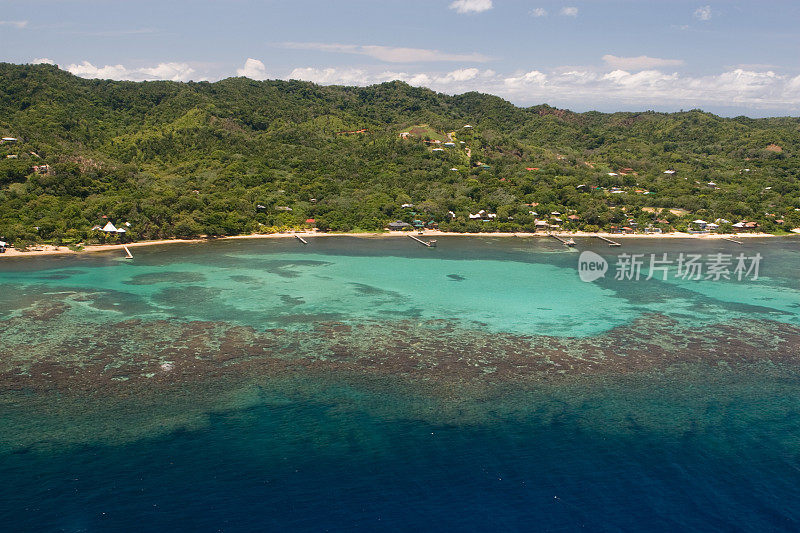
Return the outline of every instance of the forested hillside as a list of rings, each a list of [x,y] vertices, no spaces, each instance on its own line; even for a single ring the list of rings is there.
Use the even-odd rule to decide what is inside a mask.
[[[49,65],[25,66],[0,63],[0,135],[9,139],[0,144],[0,238],[21,242],[79,242],[105,238],[92,226],[128,222],[128,239],[237,234],[315,225],[326,231],[382,230],[390,220],[436,222],[440,228],[458,231],[533,230],[537,219],[569,229],[598,229],[629,225],[685,228],[692,219],[739,221],[757,222],[761,230],[777,232],[800,226],[800,119],[726,119],[696,110],[678,113],[575,113],[546,106],[519,108],[497,97],[477,93],[449,96],[395,82],[369,87],[324,87],[305,82],[263,81],[235,78],[214,83],[122,82],[81,79]]]

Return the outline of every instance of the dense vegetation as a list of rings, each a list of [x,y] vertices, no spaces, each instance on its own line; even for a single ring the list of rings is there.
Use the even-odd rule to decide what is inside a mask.
[[[767,232],[800,226],[800,120],[795,118],[753,119],[742,117],[727,119],[696,110],[677,113],[575,113],[546,106],[519,108],[497,97],[477,93],[449,96],[395,82],[365,88],[320,86],[298,81],[254,81],[239,77],[214,83],[122,82],[80,79],[49,65],[27,66],[0,64],[0,135],[19,139],[0,145],[0,236],[15,242],[80,242],[104,238],[92,226],[130,222],[128,236],[133,239],[236,234],[306,226],[309,218],[322,230],[350,231],[382,229],[392,220],[435,222],[442,228],[459,231],[534,230],[534,220],[560,218],[567,229],[594,229],[638,223],[640,228],[653,224],[682,229],[694,218],[756,221]],[[435,138],[456,144],[450,148],[423,142]],[[488,214],[481,221],[468,218],[482,209]],[[651,208],[672,208],[656,215]]]

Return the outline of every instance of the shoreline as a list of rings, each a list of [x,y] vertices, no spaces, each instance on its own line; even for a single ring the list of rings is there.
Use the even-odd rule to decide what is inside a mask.
[[[414,231],[399,231],[350,233],[329,233],[309,231],[284,233],[239,235],[208,238],[176,239],[165,239],[135,242],[123,244],[98,244],[88,245],[79,251],[71,250],[66,246],[42,245],[42,250],[20,251],[10,247],[0,258],[35,257],[57,255],[77,255],[108,251],[123,250],[125,246],[133,248],[162,245],[185,244],[193,244],[225,240],[258,239],[279,239],[299,237],[351,237],[374,238],[401,237],[410,235],[428,237],[493,237],[544,238],[554,235],[563,238],[592,238],[601,237],[611,239],[688,239],[711,240],[767,238],[780,237],[775,235],[766,233],[718,234],[694,234],[678,232],[655,234],[625,234],[601,232],[594,233],[586,232],[559,232],[541,233],[485,232],[473,233],[449,232],[434,230],[426,230],[421,233]]]

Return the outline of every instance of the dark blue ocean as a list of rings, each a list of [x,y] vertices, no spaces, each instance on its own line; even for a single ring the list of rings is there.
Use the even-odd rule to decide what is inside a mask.
[[[484,531],[791,531],[800,528],[800,454],[797,449],[776,453],[770,431],[708,435],[700,432],[669,438],[642,429],[621,437],[580,429],[570,412],[548,424],[500,421],[487,427],[453,427],[406,421],[383,422],[365,415],[333,416],[325,406],[253,407],[244,419],[217,414],[204,430],[177,432],[166,437],[117,446],[94,446],[45,454],[33,452],[4,455],[0,469],[3,531],[421,531],[437,530]]]

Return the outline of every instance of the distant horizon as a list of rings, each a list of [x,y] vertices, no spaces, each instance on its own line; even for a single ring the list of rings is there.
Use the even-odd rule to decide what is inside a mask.
[[[523,108],[543,101],[560,108],[606,112],[651,108],[663,112],[700,108],[722,116],[774,117],[800,115],[800,64],[795,53],[800,45],[800,2],[777,0],[767,6],[739,0],[673,0],[659,3],[625,0],[412,0],[396,3],[343,0],[334,3],[314,0],[220,3],[207,0],[187,0],[96,3],[83,0],[30,0],[5,3],[0,19],[0,38],[5,44],[2,59],[15,63],[51,63],[82,77],[122,80],[214,81],[238,75],[254,79],[297,79],[328,85],[366,86],[395,79],[450,95],[473,91],[497,95]]]
[[[552,108],[581,114],[594,112],[606,114],[625,113],[643,113],[652,112],[664,114],[670,114],[694,111],[698,111],[729,119],[741,117],[752,119],[764,119],[777,118],[800,119],[800,115],[785,114],[787,115],[768,114],[756,116],[745,112],[740,113],[717,111],[707,108],[698,107],[675,109],[668,108],[662,109],[655,107],[647,108],[621,109],[581,108],[579,106],[557,105],[550,102],[542,102],[526,104],[520,104],[502,95],[478,90],[472,90],[454,93],[436,90],[425,86],[415,86],[402,79],[391,79],[366,85],[330,83],[318,83],[313,81],[300,79],[275,78],[255,79],[242,75],[234,75],[212,80],[121,80],[110,78],[92,78],[81,76],[63,68],[59,65],[51,65],[63,72],[85,80],[122,81],[136,83],[163,81],[178,83],[216,83],[231,79],[242,78],[258,82],[284,82],[299,81],[325,87],[366,88],[394,82],[404,83],[410,87],[426,89],[438,94],[443,94],[449,96],[459,96],[470,93],[477,93],[497,97],[521,109],[526,109],[539,106],[547,106]],[[25,66],[37,66],[37,63],[21,63],[5,62],[12,65]]]

